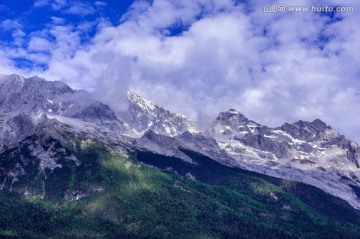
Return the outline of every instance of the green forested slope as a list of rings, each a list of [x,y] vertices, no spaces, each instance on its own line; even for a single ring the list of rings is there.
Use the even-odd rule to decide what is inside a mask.
[[[187,164],[176,158],[171,158],[140,151],[134,153],[133,157],[124,156],[113,148],[94,141],[76,138],[71,145],[68,140],[57,140],[50,136],[38,135],[31,138],[19,147],[3,152],[0,157],[0,167],[5,168],[18,163],[23,165],[27,172],[11,185],[11,191],[7,185],[0,193],[0,238],[360,238],[360,222],[358,213],[345,202],[309,185],[269,177],[247,171],[225,167],[210,159],[190,151],[183,150],[197,162],[197,166]],[[43,171],[34,157],[28,151],[31,143],[41,139],[41,146],[48,150],[58,150],[62,167]],[[70,154],[74,154],[81,164],[60,158]],[[24,164],[24,158],[30,161]]]

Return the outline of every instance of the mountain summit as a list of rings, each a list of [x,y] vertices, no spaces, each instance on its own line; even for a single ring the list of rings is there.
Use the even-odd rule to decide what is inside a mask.
[[[143,98],[134,92],[128,91],[129,106],[128,111],[121,113],[121,117],[126,121],[129,126],[129,129],[137,133],[134,135],[141,135],[148,130],[152,130],[158,133],[173,136],[178,135],[186,131],[197,132],[197,127],[196,122],[188,119],[184,116],[180,114],[175,114],[158,106],[153,102],[147,100]]]

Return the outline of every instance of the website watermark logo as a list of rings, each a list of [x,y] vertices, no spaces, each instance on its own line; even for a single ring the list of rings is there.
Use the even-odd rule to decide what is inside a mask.
[[[326,5],[318,6],[313,5],[311,6],[289,6],[282,4],[269,4],[267,5],[262,5],[262,12],[267,13],[298,12],[307,12],[322,13],[326,13],[347,12],[354,12],[355,8],[352,6],[330,6]]]

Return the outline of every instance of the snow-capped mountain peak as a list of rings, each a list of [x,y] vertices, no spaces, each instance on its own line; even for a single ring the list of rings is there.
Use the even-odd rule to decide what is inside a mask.
[[[246,118],[246,117],[234,110],[230,110],[219,114],[210,130],[211,134],[216,140],[221,149],[225,150],[231,157],[235,159],[239,167],[278,177],[292,179],[310,184],[318,187],[332,194],[340,197],[346,200],[355,207],[360,208],[360,201],[354,188],[360,188],[360,148],[356,143],[348,140],[322,121],[318,119],[311,122],[303,121],[299,121],[291,124],[287,122],[280,127],[272,128],[258,124]]]
[[[173,136],[178,135],[186,131],[194,132],[198,131],[196,122],[191,120],[187,119],[184,115],[171,113],[171,112],[160,107],[153,102],[145,99],[140,96],[134,92],[128,91],[129,104],[129,108],[127,112],[123,112],[119,113],[124,120],[128,124],[129,128],[134,131],[135,135],[141,136],[145,132],[148,130],[152,130],[157,133]]]
[[[139,95],[136,93],[132,91],[128,90],[128,97],[129,101],[135,104],[141,108],[146,111],[153,111],[158,107],[154,102],[147,100],[143,98]]]
[[[224,138],[231,139],[235,137],[242,137],[248,133],[256,133],[261,125],[255,122],[250,120],[238,111],[234,109],[229,109],[228,111],[220,113],[212,125],[210,132],[211,135],[216,138]]]

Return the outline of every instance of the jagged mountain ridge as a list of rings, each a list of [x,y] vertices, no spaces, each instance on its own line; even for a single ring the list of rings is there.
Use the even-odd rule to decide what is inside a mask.
[[[52,82],[36,77],[25,78],[18,75],[2,75],[0,78],[0,121],[2,125],[0,132],[0,146],[7,145],[34,133],[36,126],[45,118],[55,119],[66,124],[69,124],[77,128],[93,128],[94,132],[103,131],[110,133],[129,135],[135,137],[140,136],[150,129],[162,134],[171,135],[176,135],[184,132],[188,130],[194,132],[196,128],[195,122],[187,119],[183,115],[171,113],[151,102],[147,101],[134,93],[129,91],[128,96],[129,102],[129,109],[125,112],[116,112],[107,105],[100,102],[93,97],[90,93],[80,90],[74,90],[62,82]]]
[[[115,112],[108,106],[98,101],[87,92],[73,90],[65,84],[60,82],[49,82],[36,77],[26,79],[16,75],[0,77],[0,149],[13,145],[31,135],[48,130],[44,125],[57,125],[56,127],[80,133],[86,137],[97,138],[105,142],[121,145],[126,149],[138,149],[150,151],[167,156],[176,157],[191,163],[191,160],[180,149],[184,148],[199,152],[225,165],[232,167],[238,167],[282,178],[292,179],[316,186],[336,196],[343,198],[356,208],[360,208],[360,201],[355,191],[359,186],[359,165],[360,153],[359,146],[354,142],[347,140],[320,120],[309,122],[301,121],[291,124],[286,123],[280,127],[274,128],[267,127],[250,120],[234,109],[219,114],[212,126],[207,132],[197,131],[195,122],[187,119],[183,115],[174,114],[141,97],[133,92],[129,92],[129,110],[125,112]]]
[[[194,132],[198,132],[196,122],[188,119],[184,115],[171,113],[171,112],[160,107],[154,103],[143,98],[134,92],[128,90],[128,98],[129,102],[128,106],[128,110],[124,112],[119,112],[120,117],[129,125],[130,135],[136,136],[143,135],[147,130],[151,130],[156,132],[162,134],[173,136],[180,134],[187,131]]]
[[[360,172],[359,168],[360,150],[357,143],[346,139],[325,123],[317,119],[312,122],[299,121],[292,124],[286,123],[280,127],[274,128],[270,128],[249,120],[240,113],[234,110],[230,110],[219,114],[210,131],[210,135],[214,137],[221,149],[225,150],[229,156],[233,158],[238,166],[253,171],[283,178],[291,179],[307,183],[318,187],[332,194],[340,197],[346,200],[354,206],[359,208],[359,199],[354,189],[359,187]]]
[[[0,119],[1,123],[0,138],[0,146],[11,144],[34,133],[37,126],[46,118],[54,118],[61,121],[66,121],[66,119],[78,119],[81,126],[89,124],[100,127],[104,127],[120,132],[124,127],[122,122],[116,118],[115,114],[108,106],[97,101],[87,92],[74,90],[62,82],[50,82],[37,77],[33,77],[26,79],[24,77],[16,75],[0,76]]]

